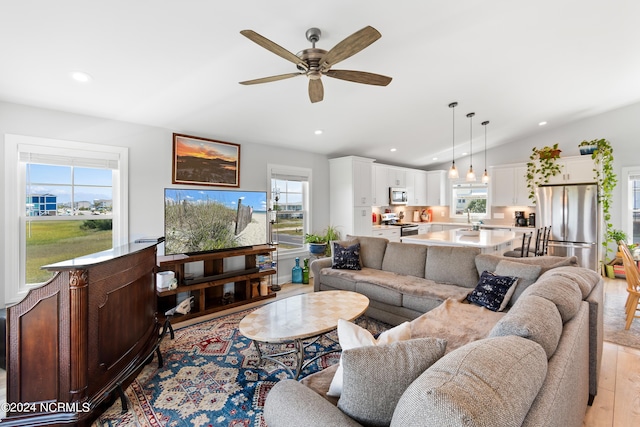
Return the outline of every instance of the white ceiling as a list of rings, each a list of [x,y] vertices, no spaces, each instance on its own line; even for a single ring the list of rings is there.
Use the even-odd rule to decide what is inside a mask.
[[[446,105],[456,100],[456,155],[469,148],[469,112],[474,111],[473,126],[474,151],[482,150],[485,139],[481,122],[489,119],[488,136],[489,147],[512,142],[544,130],[537,123],[547,120],[549,129],[640,101],[640,57],[638,53],[640,2],[636,0],[488,0],[358,1],[328,0],[317,2],[274,0],[223,1],[219,0],[116,0],[97,2],[82,0],[13,0],[0,4],[0,100],[162,127],[177,132],[240,143],[257,143],[293,147],[334,156],[348,154],[367,156],[388,163],[417,167],[451,160],[452,112]],[[297,71],[294,65],[241,36],[239,30],[252,29],[294,53],[311,46],[304,36],[309,27],[319,27],[323,33],[317,47],[327,49],[368,24],[381,31],[383,38],[333,68],[374,72],[394,78],[388,87],[370,86],[323,77],[325,100],[311,105],[307,93],[307,78],[300,77],[253,86],[239,85],[240,81]],[[94,80],[79,85],[68,77],[75,70],[86,71]],[[315,129],[323,129],[324,135],[314,136]]]

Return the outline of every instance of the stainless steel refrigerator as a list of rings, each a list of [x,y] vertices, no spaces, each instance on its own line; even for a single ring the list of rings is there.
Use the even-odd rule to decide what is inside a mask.
[[[548,254],[558,256],[576,256],[580,265],[598,272],[601,246],[601,209],[598,202],[598,188],[596,184],[569,184],[565,185],[545,185],[538,188],[536,193],[537,227],[552,226],[548,247]]]

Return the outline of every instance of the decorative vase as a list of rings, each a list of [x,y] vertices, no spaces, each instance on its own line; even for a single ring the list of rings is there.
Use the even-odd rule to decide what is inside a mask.
[[[292,269],[292,283],[302,283],[302,269],[300,266],[299,258],[297,256],[295,259],[295,265]]]
[[[305,284],[309,284],[309,272],[310,274],[309,267],[309,260],[310,259],[306,258],[303,260],[302,275],[302,283]]]

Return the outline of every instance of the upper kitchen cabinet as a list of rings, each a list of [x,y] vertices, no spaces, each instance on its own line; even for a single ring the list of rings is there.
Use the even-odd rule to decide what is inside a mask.
[[[372,163],[372,204],[374,206],[385,206],[389,205],[389,193],[388,172],[388,166],[376,163]]]
[[[527,169],[525,164],[519,164],[515,165],[490,167],[491,191],[491,206],[533,206],[533,202],[528,197],[528,192],[526,178]]]
[[[575,156],[557,159],[557,163],[561,166],[561,173],[550,178],[548,184],[561,184],[584,183],[591,183],[596,182],[594,170],[594,162],[591,156]]]
[[[406,171],[406,184],[408,199],[408,206],[427,206],[427,171],[408,169]]]
[[[354,156],[348,156],[329,160],[330,168],[330,222],[333,226],[340,227],[345,235],[358,233],[367,235],[371,234],[372,177],[373,159]]]
[[[407,176],[406,169],[393,167],[388,167],[388,179],[389,187],[407,187]]]
[[[440,170],[435,171],[427,171],[426,174],[427,196],[425,206],[447,206],[447,180],[446,171]]]

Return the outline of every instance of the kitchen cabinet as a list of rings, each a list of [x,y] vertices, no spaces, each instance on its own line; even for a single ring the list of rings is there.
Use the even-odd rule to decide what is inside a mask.
[[[372,211],[371,207],[372,201],[372,171],[373,159],[354,156],[329,159],[330,171],[330,194],[329,219],[331,225],[339,228],[344,235],[371,235]]]
[[[427,184],[426,206],[447,206],[447,182],[446,171],[440,170],[435,171],[430,171],[426,172],[426,186]]]
[[[491,167],[490,178],[491,176],[491,206],[533,206],[533,201],[528,198],[528,192],[526,178],[526,164],[518,164],[506,166]]]
[[[583,183],[592,183],[596,182],[593,159],[589,156],[575,156],[573,157],[560,158],[557,162],[561,167],[561,173],[550,178],[549,184],[560,184]]]
[[[425,234],[429,232],[431,227],[429,224],[419,224],[418,229],[418,234]]]
[[[374,228],[373,233],[373,237],[382,237],[387,239],[393,242],[400,242],[401,232],[400,227],[393,228]]]
[[[392,167],[388,167],[388,183],[390,187],[406,187],[407,185],[406,174],[406,170],[402,168]]]
[[[408,201],[407,206],[427,206],[427,172],[425,171],[408,169],[406,172],[406,177]]]
[[[389,195],[388,174],[388,166],[380,164],[374,163],[372,165],[372,206],[389,206]]]

